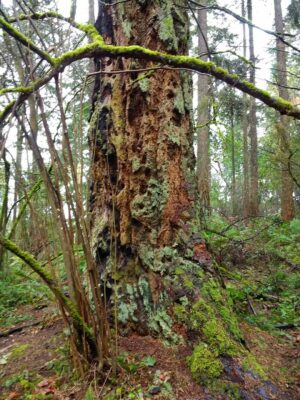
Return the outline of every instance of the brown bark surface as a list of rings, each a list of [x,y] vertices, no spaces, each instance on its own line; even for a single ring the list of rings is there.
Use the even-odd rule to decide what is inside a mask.
[[[192,149],[192,137],[189,108],[191,104],[189,79],[187,73],[178,71],[160,70],[151,72],[139,73],[134,72],[108,76],[101,75],[95,87],[96,101],[91,119],[92,185],[91,209],[94,236],[93,243],[99,267],[103,277],[122,281],[120,291],[124,292],[127,284],[138,285],[142,278],[146,280],[151,293],[150,303],[155,305],[159,300],[162,289],[161,276],[165,267],[164,252],[166,247],[171,251],[172,246],[179,246],[190,234],[189,222],[192,218],[192,185],[189,179],[193,173],[194,161]],[[170,10],[151,2],[141,5],[137,2],[117,6],[116,14],[111,8],[103,6],[101,12],[106,24],[101,24],[101,31],[106,41],[122,45],[137,44],[150,48],[182,54],[187,53],[188,25],[184,10],[170,15]],[[120,59],[114,60],[102,60],[97,67],[105,71],[120,70],[133,70],[139,68],[150,67],[148,62]],[[145,314],[141,303],[135,313]],[[136,293],[137,298],[143,295]]]

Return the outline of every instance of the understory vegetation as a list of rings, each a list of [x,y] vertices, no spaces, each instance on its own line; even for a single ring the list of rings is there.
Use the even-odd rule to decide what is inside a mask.
[[[248,358],[244,363],[245,370],[250,369],[258,374],[265,382],[269,382],[275,376],[282,385],[294,386],[297,382],[299,363],[295,346],[299,340],[300,316],[300,262],[299,258],[300,236],[300,220],[294,219],[290,222],[282,222],[279,217],[250,219],[246,221],[238,219],[231,221],[214,212],[207,220],[204,230],[209,248],[213,255],[217,274],[233,304],[233,309],[237,316],[240,334],[251,348]],[[1,399],[6,399],[10,393],[21,392],[24,399],[40,399],[63,398],[73,391],[86,400],[94,400],[101,395],[104,400],[155,398],[158,394],[160,399],[174,399],[178,392],[178,384],[175,379],[178,372],[172,363],[177,364],[174,355],[181,347],[166,339],[163,351],[155,338],[149,345],[136,346],[121,342],[120,352],[116,360],[117,377],[109,370],[104,387],[99,388],[90,371],[90,383],[83,382],[71,365],[68,347],[68,330],[63,330],[57,337],[47,337],[49,349],[54,345],[55,349],[45,363],[40,365],[18,365],[12,374],[6,373],[5,367],[11,363],[16,365],[27,354],[35,349],[31,341],[18,343],[18,341],[6,351],[1,353],[0,364],[4,368],[0,378],[0,384],[4,390]],[[41,312],[52,303],[53,298],[45,286],[31,274],[29,269],[16,259],[12,259],[10,272],[2,275],[0,290],[1,336],[13,327],[31,325],[38,317],[31,311]],[[231,399],[240,398],[238,386],[228,381],[214,380],[221,372],[217,359],[214,364],[209,348],[197,345],[193,354],[185,351],[182,362],[189,364],[196,380],[208,379],[211,392],[222,393]],[[44,315],[37,326],[37,331],[49,331],[57,324],[58,312],[53,308]],[[286,360],[281,353],[274,355],[272,347],[277,342],[282,343],[283,353],[292,353]],[[177,312],[180,317],[181,306],[178,306]],[[40,341],[37,333],[36,342]],[[168,357],[168,364],[163,358]],[[86,270],[82,266],[82,274]]]

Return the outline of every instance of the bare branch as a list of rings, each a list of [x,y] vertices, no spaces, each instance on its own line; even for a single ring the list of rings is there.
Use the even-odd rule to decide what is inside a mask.
[[[207,8],[205,9],[215,10],[226,13],[227,14],[233,17],[237,20],[263,32],[267,34],[271,35],[275,37],[281,41],[286,45],[291,48],[295,51],[299,53],[300,53],[300,49],[288,42],[284,39],[284,36],[291,36],[291,35],[283,33],[279,33],[264,29],[256,25],[247,19],[243,17],[229,9],[225,7],[220,6],[216,4],[205,7],[198,2],[194,0],[189,0],[189,3],[193,4],[201,8]]]

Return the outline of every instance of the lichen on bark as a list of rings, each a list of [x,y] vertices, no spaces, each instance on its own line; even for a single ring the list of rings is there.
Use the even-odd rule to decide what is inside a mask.
[[[174,343],[181,343],[185,341],[195,348],[188,362],[195,377],[206,383],[223,373],[222,357],[233,357],[243,353],[240,331],[231,306],[216,278],[210,257],[200,233],[196,217],[195,178],[194,173],[193,136],[189,105],[191,84],[189,75],[178,70],[156,70],[147,75],[147,85],[141,85],[141,76],[133,69],[143,69],[148,65],[145,60],[133,61],[122,58],[100,60],[102,71],[110,71],[122,69],[133,72],[117,75],[102,75],[98,77],[96,97],[91,122],[90,138],[92,159],[91,214],[95,256],[99,267],[99,273],[105,284],[108,315],[116,309],[119,320],[119,329],[125,333],[133,330],[143,334],[159,335]],[[165,11],[158,8],[161,2],[127,2],[122,5],[122,13],[131,23],[131,36],[127,35],[117,16],[107,6],[103,11],[112,25],[104,28],[111,34],[105,38],[105,32],[100,32],[107,43],[130,46],[134,44],[156,51],[166,51],[170,43],[160,36],[160,26],[155,17]],[[180,19],[171,5],[173,11],[169,14],[177,34],[177,52],[181,54],[187,53],[188,31],[182,24],[184,12],[180,10]],[[181,324],[186,336],[175,332],[175,324]],[[201,358],[206,358],[208,363],[201,371]],[[186,339],[196,331],[196,341]]]

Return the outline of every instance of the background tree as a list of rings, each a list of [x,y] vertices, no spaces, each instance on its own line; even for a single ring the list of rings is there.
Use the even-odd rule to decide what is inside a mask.
[[[288,169],[288,159],[291,151],[290,148],[290,122],[288,118],[280,116],[280,121],[277,126],[277,130],[280,144],[280,149],[282,157],[282,161],[281,196],[281,215],[282,219],[287,221],[292,219],[295,214],[293,196],[293,182]],[[276,38],[277,82],[279,95],[284,99],[289,100],[289,95],[287,87],[287,76],[286,49],[285,45],[280,38]],[[275,18],[275,28],[277,33],[281,36],[284,34],[284,29],[281,5],[281,0],[274,0]]]
[[[197,165],[198,187],[201,204],[204,210],[208,211],[210,207],[210,155],[209,136],[210,114],[210,80],[208,75],[203,74],[198,76],[198,106],[197,129],[198,133],[197,150]],[[204,61],[209,60],[210,51],[208,45],[207,11],[207,1],[203,1],[203,8],[199,9],[197,18],[198,22],[197,26],[198,30],[198,48],[199,54]]]
[[[254,216],[254,217],[258,215],[258,175],[257,148],[257,116],[256,103],[255,98],[251,97],[249,101],[249,127],[250,149],[250,184],[249,211],[249,215]],[[249,29],[249,51],[250,61],[252,65],[250,69],[250,82],[255,85],[255,69],[256,61],[254,51],[253,26],[248,25]],[[247,0],[248,19],[252,22],[252,0]]]

